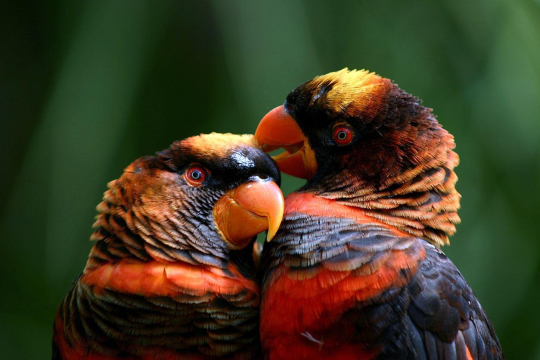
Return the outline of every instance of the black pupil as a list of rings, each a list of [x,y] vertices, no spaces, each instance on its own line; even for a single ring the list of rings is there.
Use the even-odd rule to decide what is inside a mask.
[[[191,173],[191,177],[193,180],[197,180],[201,179],[202,175],[202,172],[199,170],[193,170]]]
[[[347,137],[347,133],[345,131],[341,131],[337,133],[339,134],[337,135],[339,140],[345,140]]]

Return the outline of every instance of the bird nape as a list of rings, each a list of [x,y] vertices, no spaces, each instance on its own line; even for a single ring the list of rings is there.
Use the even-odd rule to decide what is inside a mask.
[[[439,248],[456,230],[460,197],[455,187],[457,179],[453,169],[459,162],[452,135],[442,128],[429,109],[421,105],[420,100],[402,90],[390,80],[369,72],[345,69],[314,78],[299,86],[288,95],[284,104],[269,112],[261,121],[255,134],[259,147],[268,152],[281,148],[285,151],[274,157],[281,171],[309,180],[303,187],[286,198],[283,222],[273,241],[264,248],[262,262],[261,340],[263,352],[268,359],[504,359],[499,341],[490,322],[472,291],[456,267]]]
[[[78,359],[110,360],[115,359],[139,359],[152,360],[232,358],[237,359],[251,359],[260,357],[258,325],[260,299],[252,248],[256,235],[268,229],[268,239],[278,230],[283,213],[283,196],[279,188],[280,174],[270,157],[253,145],[253,137],[213,133],[175,142],[170,148],[152,156],[140,158],[127,167],[120,178],[109,183],[102,202],[97,207],[99,214],[94,225],[97,229],[91,238],[96,241],[83,272],[60,306],[54,324],[53,359],[73,360]]]

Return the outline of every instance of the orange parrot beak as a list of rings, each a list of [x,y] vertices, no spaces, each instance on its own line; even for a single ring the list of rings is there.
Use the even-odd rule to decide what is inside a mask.
[[[263,151],[268,152],[281,148],[285,150],[283,153],[272,157],[276,162],[280,170],[285,173],[293,176],[305,179],[311,179],[317,170],[317,165],[314,153],[296,122],[286,111],[283,105],[275,108],[265,115],[259,124],[255,133],[255,138],[259,146]]]
[[[252,238],[263,231],[268,230],[267,241],[270,241],[275,235],[280,225],[284,211],[284,200],[283,195],[278,185],[272,181],[257,180],[245,183],[234,189],[230,190],[221,197],[215,205],[213,215],[218,228],[232,249],[241,249],[248,245]]]

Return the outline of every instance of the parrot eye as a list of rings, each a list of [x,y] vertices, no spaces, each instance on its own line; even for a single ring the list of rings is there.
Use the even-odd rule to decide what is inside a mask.
[[[351,143],[352,142],[354,133],[350,127],[342,125],[339,125],[334,129],[333,134],[333,138],[337,145],[347,145]]]
[[[293,107],[290,103],[286,102],[285,101],[285,106],[284,104],[286,111],[287,109],[287,112],[291,113],[293,109]]]
[[[184,176],[186,180],[190,185],[197,186],[201,184],[205,181],[206,176],[206,172],[204,168],[200,166],[194,165],[195,166],[188,167],[185,172]]]

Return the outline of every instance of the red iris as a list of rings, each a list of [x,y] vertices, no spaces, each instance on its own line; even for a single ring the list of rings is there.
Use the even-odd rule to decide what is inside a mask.
[[[353,139],[353,132],[349,127],[345,126],[338,126],[334,129],[333,134],[333,138],[335,142],[339,145],[347,145],[351,143]]]
[[[188,183],[192,185],[197,186],[203,183],[206,177],[206,172],[203,167],[197,166],[192,166],[188,168],[187,168],[185,172],[185,177]]]

